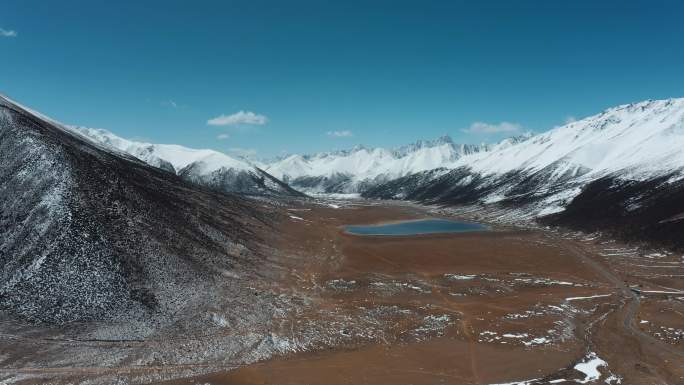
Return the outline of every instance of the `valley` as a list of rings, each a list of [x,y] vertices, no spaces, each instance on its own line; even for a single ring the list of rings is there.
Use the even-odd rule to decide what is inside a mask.
[[[56,1],[4,0],[0,28],[0,385],[684,385],[684,84],[681,67],[684,60],[684,2],[668,1],[341,1]]]
[[[0,98],[1,143],[5,159],[0,165],[2,184],[0,317],[0,379],[5,384],[248,384],[451,383],[480,385],[590,383],[627,384],[680,383],[684,375],[684,259],[682,255],[681,206],[684,182],[675,144],[661,147],[663,139],[678,139],[684,99],[645,102],[610,109],[601,114],[531,137],[505,140],[494,147],[463,147],[443,138],[390,151],[361,149],[300,158],[314,167],[295,180],[270,166],[236,159],[215,151],[129,141],[107,132],[64,125],[5,98]],[[589,169],[582,164],[598,143],[640,134],[642,125],[654,132],[640,162]],[[603,157],[618,160],[629,150],[619,149]],[[320,184],[302,186],[303,179]]]
[[[173,343],[154,340],[180,338],[162,333],[155,338],[123,342],[101,341],[50,341],[54,336],[40,339],[23,329],[23,340],[14,339],[5,331],[2,338],[13,346],[0,374],[18,384],[36,384],[48,379],[57,385],[81,381],[180,384],[289,384],[318,383],[335,384],[366,383],[459,384],[548,383],[678,383],[683,378],[684,324],[673,312],[684,312],[682,298],[684,266],[681,255],[642,249],[638,250],[595,235],[492,223],[492,231],[393,237],[358,236],[345,233],[343,226],[422,218],[455,218],[441,208],[397,202],[367,201],[291,200],[281,206],[284,214],[267,240],[279,252],[267,258],[272,279],[253,281],[248,286],[255,296],[277,298],[288,306],[274,313],[265,330],[251,332],[269,336],[251,348],[272,343],[271,354],[247,357],[249,349],[233,355],[231,360],[208,353],[237,329],[230,322],[203,336],[194,337],[200,330],[184,332],[178,347],[185,350],[183,355],[145,364],[128,359],[114,365],[102,365],[100,359],[83,360],[76,365],[66,352],[85,349],[102,353],[114,349],[129,349],[128,355],[163,354],[160,350],[171,350]],[[53,344],[63,346],[43,361],[13,369],[11,357]]]

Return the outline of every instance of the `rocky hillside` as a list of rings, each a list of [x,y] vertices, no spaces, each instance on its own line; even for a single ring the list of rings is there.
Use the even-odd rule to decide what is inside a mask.
[[[275,210],[262,208],[265,204],[195,186],[173,174],[146,164],[136,158],[95,145],[45,117],[0,96],[0,181],[0,314],[33,322],[57,325],[85,321],[107,321],[141,325],[150,330],[185,319],[200,318],[198,310],[204,308],[220,293],[230,302],[248,294],[246,303],[262,307],[240,280],[255,276],[261,263],[259,234],[270,225],[266,210],[275,215]]]

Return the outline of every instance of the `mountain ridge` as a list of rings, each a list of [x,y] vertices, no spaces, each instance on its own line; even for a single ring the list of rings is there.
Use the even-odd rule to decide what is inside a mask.
[[[368,188],[405,175],[442,167],[465,155],[487,150],[491,146],[483,143],[479,145],[457,144],[448,135],[432,140],[419,140],[413,143],[391,149],[356,146],[352,149],[304,155],[295,154],[263,166],[266,171],[286,181],[295,187],[304,191],[319,193],[358,193]]]
[[[76,126],[66,126],[67,129],[97,143],[135,157],[150,165],[178,175],[187,180],[213,188],[221,191],[251,195],[266,195],[300,197],[304,195],[266,172],[256,165],[229,156],[221,152],[209,149],[195,149],[173,144],[157,144],[134,141],[122,138],[107,130]]]

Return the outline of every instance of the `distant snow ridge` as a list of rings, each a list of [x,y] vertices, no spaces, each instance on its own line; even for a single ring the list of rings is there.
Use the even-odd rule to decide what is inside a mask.
[[[444,136],[434,141],[421,141],[395,149],[356,147],[350,150],[306,155],[293,155],[263,166],[266,171],[297,188],[314,193],[361,193],[369,188],[406,175],[448,166],[463,156],[488,150],[489,146],[485,144],[479,145],[471,145],[455,144],[450,137]]]
[[[301,194],[256,166],[245,161],[236,159],[220,152],[208,149],[194,149],[172,144],[155,144],[133,141],[122,138],[106,130],[74,126],[67,126],[68,129],[94,142],[130,155],[148,164],[177,174],[187,180],[227,192],[260,195],[283,195],[296,196]]]

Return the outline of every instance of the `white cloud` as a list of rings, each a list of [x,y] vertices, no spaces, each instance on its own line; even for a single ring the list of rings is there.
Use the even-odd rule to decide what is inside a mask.
[[[230,138],[230,135],[225,133],[221,134],[220,134],[215,137],[219,140],[225,140]]]
[[[3,37],[15,37],[18,35],[16,31],[12,30],[6,30],[2,28],[0,28],[0,36]]]
[[[341,131],[329,131],[325,134],[327,134],[327,136],[336,138],[351,137],[353,136],[353,133],[351,131],[347,130],[343,130]]]
[[[461,130],[462,132],[476,134],[489,134],[511,132],[517,132],[521,130],[522,126],[518,123],[504,122],[506,121],[496,124],[491,124],[483,122],[475,122],[471,124],[469,128]]]
[[[573,116],[571,115],[566,117],[564,122],[565,124],[569,124],[574,122],[578,120]]]
[[[263,125],[268,122],[268,118],[264,115],[256,114],[250,111],[242,110],[238,112],[230,115],[225,115],[223,114],[215,118],[208,120],[207,123],[209,125],[219,126],[230,125],[249,124],[254,125]]]
[[[228,150],[230,154],[241,157],[246,158],[248,158],[256,156],[257,152],[258,151],[254,149],[238,148],[229,148]]]

